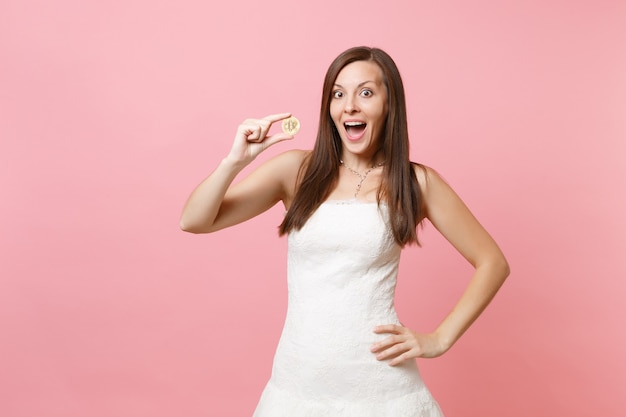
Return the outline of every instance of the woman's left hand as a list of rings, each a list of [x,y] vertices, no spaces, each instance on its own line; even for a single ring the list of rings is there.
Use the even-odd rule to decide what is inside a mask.
[[[395,366],[408,359],[412,359],[420,357],[425,358],[433,358],[441,355],[448,350],[441,341],[436,333],[421,334],[401,325],[391,324],[378,326],[374,329],[374,333],[391,335],[371,346],[371,352],[375,354],[378,360],[385,360],[390,359],[389,366]]]

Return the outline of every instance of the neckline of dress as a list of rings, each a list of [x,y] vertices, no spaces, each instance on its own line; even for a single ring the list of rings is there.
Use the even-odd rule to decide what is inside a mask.
[[[322,205],[326,204],[331,205],[386,205],[385,201],[381,201],[380,204],[376,201],[368,201],[359,199],[354,197],[347,199],[329,199],[322,202]]]

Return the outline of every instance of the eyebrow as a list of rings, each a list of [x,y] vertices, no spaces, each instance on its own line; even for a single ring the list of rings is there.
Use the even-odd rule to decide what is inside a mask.
[[[372,83],[377,84],[373,81],[369,80],[362,82],[357,85],[357,88],[359,88],[363,86],[368,83]],[[335,83],[334,86],[342,88],[345,88],[342,85]]]

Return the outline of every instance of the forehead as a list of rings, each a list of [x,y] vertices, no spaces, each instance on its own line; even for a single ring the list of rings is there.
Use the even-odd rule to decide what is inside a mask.
[[[371,81],[377,84],[383,84],[383,74],[381,69],[375,62],[369,61],[355,61],[345,66],[339,73],[336,78],[335,83],[343,86],[356,85],[367,81]]]

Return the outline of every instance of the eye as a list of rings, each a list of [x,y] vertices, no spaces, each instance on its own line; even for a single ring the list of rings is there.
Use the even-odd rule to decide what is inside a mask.
[[[343,92],[339,90],[335,90],[334,92],[333,90],[333,98],[339,98],[343,97]]]
[[[374,94],[373,93],[370,89],[365,89],[361,91],[361,96],[366,97],[370,97]]]

